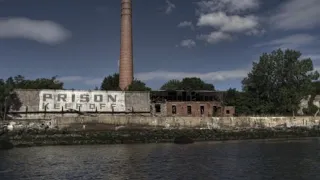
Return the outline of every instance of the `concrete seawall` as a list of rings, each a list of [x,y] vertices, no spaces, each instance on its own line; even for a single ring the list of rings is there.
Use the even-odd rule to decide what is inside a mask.
[[[44,115],[28,116],[30,118],[22,118],[5,122],[7,123],[9,129],[40,128],[53,128],[62,129],[66,128],[79,129],[77,128],[84,129],[89,128],[93,130],[96,129],[113,128],[121,126],[131,127],[129,126],[139,127],[174,128],[172,129],[191,128],[216,129],[254,128],[279,127],[311,127],[319,125],[320,119],[319,117],[302,116],[300,117],[160,117],[145,115],[100,115],[84,116],[78,115],[66,114],[63,116],[50,115],[42,116]]]

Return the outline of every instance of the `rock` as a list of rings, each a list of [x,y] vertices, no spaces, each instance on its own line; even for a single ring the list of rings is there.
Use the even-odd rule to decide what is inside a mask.
[[[189,144],[194,143],[194,140],[186,136],[178,136],[180,137],[176,137],[174,140],[174,143],[177,144]]]
[[[0,139],[0,150],[4,150],[13,149],[14,147],[14,146],[10,141],[2,139]]]

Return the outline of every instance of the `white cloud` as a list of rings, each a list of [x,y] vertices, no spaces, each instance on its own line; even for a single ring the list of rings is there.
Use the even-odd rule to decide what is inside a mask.
[[[207,35],[200,35],[197,37],[199,40],[203,40],[211,44],[213,44],[223,41],[227,40],[228,41],[232,40],[232,36],[226,33],[222,32],[213,32]]]
[[[277,29],[289,30],[300,29],[307,29],[315,27],[320,25],[320,19],[318,18],[320,15],[320,1],[318,0],[291,0],[283,3],[279,8],[275,15],[273,15],[270,19],[271,27],[273,27]]]
[[[194,28],[193,23],[190,21],[182,21],[184,22],[180,22],[177,27],[182,27],[180,28],[186,27],[190,27],[193,31]]]
[[[252,30],[257,28],[259,24],[258,19],[257,17],[251,15],[242,17],[237,15],[227,16],[226,13],[222,12],[217,12],[215,13],[211,13],[203,15],[199,17],[197,25],[200,26],[213,26],[211,27],[217,28],[221,31],[230,32],[240,32]]]
[[[177,72],[163,71],[146,72],[136,73],[134,77],[142,81],[161,80],[182,79],[186,77],[198,77],[205,81],[210,81],[214,82],[221,81],[236,79],[240,79],[246,77],[250,70],[249,68],[247,69],[239,69],[231,70],[219,71],[204,73]],[[99,86],[104,78],[87,77],[79,76],[64,76],[57,79],[60,80],[66,83],[71,83],[69,82],[78,83],[82,83],[88,85],[95,86]]]
[[[4,18],[0,19],[0,38],[22,38],[36,41],[41,43],[53,45],[58,44],[66,40],[72,33],[60,25],[54,22],[46,20],[32,20],[32,19],[17,17],[19,18]]]
[[[103,79],[104,78],[94,78],[90,77],[76,76],[61,76],[63,77],[59,77],[58,80],[59,80],[66,83],[75,82],[81,82],[87,85],[100,85]]]
[[[170,14],[173,10],[174,9],[176,8],[175,4],[172,3],[168,0],[166,0],[167,6],[165,12],[166,14]]]
[[[260,35],[265,33],[265,30],[260,27],[260,20],[257,16],[250,14],[245,15],[242,13],[247,13],[251,10],[259,8],[260,0],[203,0],[197,3],[199,15],[198,17],[197,26],[201,27],[206,26],[212,27],[213,31],[211,34],[198,36],[199,39],[203,39],[210,43],[215,43],[220,42],[224,40],[229,40],[234,39],[231,37],[236,37],[236,34],[240,33],[251,36],[255,36]]]
[[[259,36],[264,34],[265,32],[266,34],[266,30],[264,29],[252,29],[254,30],[247,31],[245,34],[249,36]]]
[[[183,47],[191,48],[196,46],[196,42],[194,40],[190,39],[185,39],[187,40],[183,40],[180,42],[180,46]]]
[[[278,39],[277,39],[267,42],[261,43],[254,45],[255,47],[270,46],[278,48],[282,48],[286,49],[287,48],[293,49],[304,46],[313,44],[313,43],[317,41],[317,37],[306,34],[297,34],[288,36]]]
[[[320,60],[320,54],[310,54],[308,55],[302,55],[302,58],[311,58],[311,60]]]
[[[198,11],[200,14],[203,13],[209,13],[213,12],[222,11],[229,13],[238,13],[249,10],[258,8],[259,6],[259,0],[203,0],[199,2],[197,2],[198,7],[199,7]]]
[[[198,77],[206,81],[221,81],[233,79],[237,79],[246,77],[249,71],[250,70],[241,69],[237,69],[239,70],[234,70],[220,71],[204,73],[196,73],[176,72],[160,71],[150,72],[140,73],[136,74],[136,78],[142,81],[148,81],[158,79],[164,80],[177,79],[182,79],[186,77]]]

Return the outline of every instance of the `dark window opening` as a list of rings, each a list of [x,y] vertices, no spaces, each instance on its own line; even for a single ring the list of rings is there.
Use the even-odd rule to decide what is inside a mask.
[[[202,116],[204,113],[204,106],[200,106],[200,111]]]
[[[192,114],[192,111],[191,106],[187,106],[187,113],[188,115]]]
[[[174,104],[172,107],[172,114],[176,114],[176,106]]]
[[[186,93],[187,92],[182,92],[182,101],[186,101],[186,95],[187,97]]]
[[[230,110],[226,110],[226,114],[230,114]]]
[[[156,112],[159,113],[161,112],[161,105],[160,104],[156,104],[155,107]]]
[[[213,106],[213,116],[216,116],[218,112],[218,110],[217,106]]]

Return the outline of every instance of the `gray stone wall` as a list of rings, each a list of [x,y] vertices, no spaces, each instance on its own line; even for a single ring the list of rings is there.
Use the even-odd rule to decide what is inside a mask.
[[[150,93],[148,92],[126,92],[125,95],[125,100],[126,108],[128,112],[150,112]]]
[[[213,129],[211,128],[220,129],[248,128],[275,127],[310,127],[319,125],[320,118],[308,117],[298,117],[294,118],[290,117],[201,117],[168,117],[148,116],[132,115],[128,116],[124,115],[100,115],[95,117],[85,116],[80,116],[74,117],[70,116],[58,117],[57,116],[46,119],[13,120],[7,123],[10,124],[17,124],[19,128],[26,128],[30,126],[41,127],[45,124],[51,127],[58,128],[68,128],[79,127],[84,128],[88,125],[93,124],[97,129],[101,129],[107,125],[110,127],[129,126],[173,128],[194,128]]]

